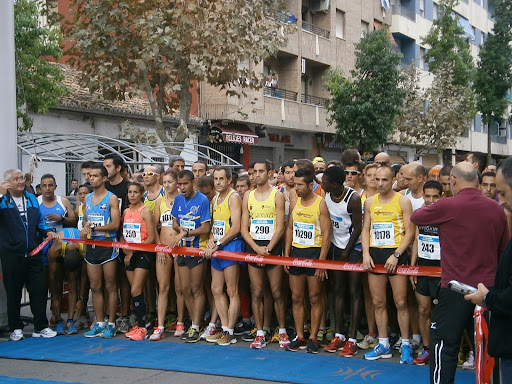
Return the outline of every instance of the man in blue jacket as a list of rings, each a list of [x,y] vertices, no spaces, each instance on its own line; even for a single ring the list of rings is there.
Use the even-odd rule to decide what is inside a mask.
[[[40,255],[29,256],[30,252],[39,245],[44,237],[58,238],[58,235],[49,228],[39,211],[37,199],[34,195],[25,191],[25,185],[22,172],[18,169],[10,169],[4,172],[4,180],[0,186],[0,256],[2,265],[3,279],[7,295],[8,326],[11,332],[10,340],[17,341],[23,339],[23,323],[20,318],[20,305],[23,286],[26,285],[29,293],[31,310],[34,317],[34,330],[32,337],[50,338],[55,336],[56,332],[48,328],[48,320],[46,314],[47,290],[44,281],[43,265]]]

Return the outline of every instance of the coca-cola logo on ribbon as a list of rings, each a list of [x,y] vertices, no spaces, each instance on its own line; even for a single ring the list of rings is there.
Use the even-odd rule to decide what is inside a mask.
[[[313,260],[311,259],[303,259],[295,258],[292,263],[293,266],[304,267],[312,267],[313,265]]]
[[[418,275],[419,273],[419,268],[416,266],[399,266],[396,271],[396,273],[400,274],[411,275]]]
[[[247,254],[245,257],[245,261],[247,262],[258,263],[263,263],[265,259],[263,256],[259,256]]]
[[[126,249],[130,248],[130,244],[129,243],[117,242],[112,242],[112,246],[115,248],[119,248]]]
[[[172,253],[172,250],[173,248],[167,245],[163,245],[159,244],[155,246],[154,250],[155,252],[168,253]]]
[[[364,266],[363,268],[362,264],[345,263],[343,266],[343,270],[348,271],[365,271]]]

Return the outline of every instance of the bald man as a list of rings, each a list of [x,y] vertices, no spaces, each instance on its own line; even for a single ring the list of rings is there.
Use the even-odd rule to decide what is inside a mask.
[[[374,158],[374,162],[379,164],[380,165],[391,166],[390,157],[386,152],[379,152]]]
[[[504,251],[509,238],[507,220],[503,211],[497,202],[484,196],[478,188],[479,181],[477,171],[470,162],[461,162],[452,168],[450,182],[454,198],[442,199],[427,207],[420,208],[411,215],[411,221],[417,225],[435,225],[439,227],[439,237],[441,245],[441,281],[438,297],[438,304],[434,310],[431,326],[431,342],[430,377],[431,383],[453,383],[457,364],[457,358],[463,330],[468,326],[472,326],[474,305],[464,300],[464,296],[449,289],[448,284],[452,279],[475,287],[480,283],[493,285],[499,255]]]

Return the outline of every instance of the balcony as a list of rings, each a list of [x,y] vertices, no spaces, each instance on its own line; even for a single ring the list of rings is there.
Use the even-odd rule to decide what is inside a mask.
[[[294,101],[297,101],[297,97],[298,93],[293,91],[285,90],[287,89],[276,88],[265,86],[264,89],[264,96],[274,97],[277,98]]]
[[[328,40],[330,36],[330,32],[313,24],[303,21],[302,22],[302,31],[306,31],[324,38]]]
[[[301,103],[308,104],[317,105],[323,107],[324,107],[327,100],[326,98],[305,94],[301,94]]]
[[[393,5],[392,8],[392,14],[393,14],[401,15],[413,21],[416,21],[416,15],[415,11],[409,9],[401,5]]]

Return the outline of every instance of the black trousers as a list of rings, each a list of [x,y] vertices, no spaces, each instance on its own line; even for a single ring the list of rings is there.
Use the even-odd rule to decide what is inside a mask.
[[[43,266],[40,255],[26,257],[22,254],[10,254],[2,253],[0,256],[2,264],[3,279],[7,296],[7,301],[8,323],[10,331],[17,329],[23,329],[24,325],[20,318],[20,307],[23,287],[26,285],[29,295],[30,305],[34,320],[34,331],[40,331],[48,326],[48,320],[46,315],[47,295],[47,291],[44,280],[44,273]]]
[[[438,304],[434,307],[431,323],[430,368],[430,383],[435,384],[453,384],[457,367],[458,354],[464,329],[468,328],[474,330],[474,325],[473,316],[475,305],[470,302],[465,300],[463,295],[448,288],[439,288]],[[473,337],[474,331],[469,334],[470,339]]]

